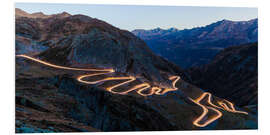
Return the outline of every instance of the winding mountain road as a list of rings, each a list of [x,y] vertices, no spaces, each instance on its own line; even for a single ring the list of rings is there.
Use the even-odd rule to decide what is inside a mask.
[[[154,86],[152,86],[148,83],[143,83],[136,85],[129,89],[125,90],[122,92],[117,92],[113,90],[121,86],[132,82],[136,80],[136,77],[132,76],[122,77],[107,77],[103,79],[94,81],[90,81],[84,80],[87,78],[102,75],[111,74],[115,72],[115,70],[113,69],[99,69],[91,68],[87,69],[83,68],[76,68],[61,66],[49,63],[26,55],[16,55],[16,57],[18,57],[28,59],[42,64],[51,67],[61,69],[71,70],[78,71],[93,71],[98,73],[87,74],[81,75],[76,78],[76,80],[82,83],[87,84],[95,84],[107,81],[118,80],[127,80],[125,81],[111,86],[106,88],[107,91],[112,93],[117,94],[125,95],[132,91],[136,91],[139,95],[144,96],[148,96],[156,94],[157,95],[163,95],[167,93],[167,92],[179,90],[176,86],[176,83],[181,79],[180,76],[172,76],[168,79],[172,81],[172,88],[162,88]],[[248,115],[248,113],[243,111],[237,111],[234,106],[234,104],[224,99],[217,102],[218,104],[219,105],[215,105],[212,101],[212,97],[211,99],[212,94],[207,92],[202,93],[198,98],[194,99],[193,99],[189,97],[190,100],[202,108],[203,111],[201,115],[193,121],[193,124],[198,127],[204,127],[210,124],[218,119],[223,115],[220,111],[220,110],[224,110],[233,113],[239,113],[243,114]],[[209,110],[212,110],[215,114],[210,117],[208,116],[209,112]],[[150,89],[150,92],[146,94],[142,92],[148,89]],[[206,100],[207,98],[207,102],[203,102],[205,98]]]
[[[222,117],[222,113],[218,110],[219,109],[225,110],[229,112],[236,113],[240,113],[248,115],[248,113],[243,111],[236,111],[233,104],[230,102],[224,99],[222,101],[218,101],[218,104],[222,107],[216,106],[218,105],[213,104],[211,96],[212,96],[212,94],[207,92],[205,92],[196,99],[195,100],[190,98],[189,99],[193,102],[198,105],[203,109],[203,113],[195,120],[194,119],[193,124],[199,127],[204,127],[208,125],[221,117]],[[211,118],[210,118],[203,123],[201,125],[201,122],[207,114],[209,111],[209,109],[215,112],[217,114]],[[207,104],[210,104],[208,105],[203,105],[202,106],[201,101],[206,98],[207,100]],[[229,105],[229,106],[226,104],[227,102]],[[219,108],[217,109],[215,108]]]

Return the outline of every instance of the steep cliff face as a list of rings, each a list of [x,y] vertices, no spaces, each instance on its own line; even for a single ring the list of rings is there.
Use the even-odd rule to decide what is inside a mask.
[[[135,30],[131,32],[134,34],[144,40],[151,49],[156,53],[164,57],[180,66],[180,67],[185,68],[196,66],[209,63],[214,56],[223,49],[230,46],[243,44],[247,43],[258,42],[258,19],[254,19],[247,21],[234,21],[224,20],[213,23],[203,27],[199,27],[190,29],[178,30],[174,28],[169,29],[165,30],[159,28],[151,30]]]
[[[217,96],[229,99],[235,102],[238,106],[256,105],[258,104],[257,100],[258,96],[258,46],[256,42],[252,44],[240,45],[238,46],[227,48],[216,56],[212,62],[204,66],[192,68],[188,70],[190,77],[191,81],[190,82],[196,85],[201,88],[205,89],[216,94]]]

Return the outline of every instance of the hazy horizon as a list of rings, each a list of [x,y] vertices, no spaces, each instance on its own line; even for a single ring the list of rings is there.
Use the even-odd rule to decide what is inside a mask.
[[[29,13],[42,12],[45,14],[55,14],[65,12],[67,12],[72,15],[79,14],[85,15],[102,20],[117,27],[121,29],[125,29],[131,31],[137,29],[145,29],[147,30],[152,29],[159,28],[163,29],[176,28],[180,30],[187,29],[204,26],[224,19],[234,21],[247,21],[253,19],[258,18],[258,8],[228,7],[203,7],[181,6],[152,6],[130,5],[105,5],[83,4],[66,4],[44,3],[16,3],[14,8],[19,8]]]

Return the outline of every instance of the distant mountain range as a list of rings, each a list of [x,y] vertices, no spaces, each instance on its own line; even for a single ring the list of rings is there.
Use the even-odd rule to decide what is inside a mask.
[[[168,29],[166,30],[158,28],[151,30],[145,30],[139,29],[132,31],[132,33],[144,40],[147,44],[154,52],[175,63],[181,67],[186,68],[200,65],[209,63],[212,58],[219,52],[225,48],[232,46],[237,45],[248,43],[257,42],[258,40],[258,19],[254,19],[247,21],[233,21],[225,20],[219,21],[203,27],[199,27],[190,29],[179,30],[175,28]]]

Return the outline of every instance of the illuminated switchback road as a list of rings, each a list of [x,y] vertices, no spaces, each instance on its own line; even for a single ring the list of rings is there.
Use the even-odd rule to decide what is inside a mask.
[[[152,86],[148,83],[143,83],[133,86],[133,87],[122,92],[117,92],[112,90],[120,86],[130,83],[136,80],[136,77],[132,76],[124,77],[108,77],[100,80],[92,81],[87,81],[83,79],[87,78],[106,74],[110,74],[115,72],[114,69],[97,69],[91,68],[87,69],[83,68],[76,68],[61,66],[49,63],[26,55],[16,55],[16,57],[20,57],[28,59],[42,64],[51,67],[61,69],[71,70],[78,71],[92,71],[97,72],[99,73],[86,74],[78,76],[76,79],[78,81],[85,84],[95,84],[107,81],[118,80],[127,80],[125,81],[111,86],[106,88],[106,90],[112,93],[117,94],[125,95],[132,91],[136,91],[139,95],[144,96],[148,96],[156,94],[157,95],[163,95],[167,93],[167,92],[179,90],[176,86],[176,84],[181,78],[178,76],[172,76],[168,79],[172,81],[172,84],[173,88],[167,88],[163,89],[159,87]],[[198,127],[204,127],[210,124],[224,115],[218,110],[224,110],[233,113],[241,113],[247,115],[248,115],[248,113],[243,111],[237,111],[234,106],[234,104],[224,99],[217,102],[219,104],[217,105],[216,105],[212,102],[211,93],[205,92],[204,93],[197,98],[198,99],[193,99],[189,97],[190,100],[202,108],[202,114],[197,118],[193,121],[193,124]],[[209,110],[212,110],[216,114],[211,117],[206,116],[209,114]],[[146,94],[142,92],[150,88],[150,92]],[[203,103],[203,99],[207,98],[206,99],[207,103]]]
[[[221,117],[222,117],[222,113],[217,109],[227,110],[226,111],[234,113],[240,113],[248,115],[248,113],[243,111],[236,111],[233,104],[230,102],[224,99],[222,101],[218,101],[218,103],[220,106],[215,105],[211,100],[212,100],[211,95],[212,97],[211,93],[205,92],[204,93],[197,98],[198,99],[193,99],[189,98],[191,101],[198,105],[203,109],[203,113],[197,119],[193,121],[193,124],[199,127],[204,127],[213,122]],[[217,114],[211,118],[210,118],[203,123],[201,123],[203,119],[207,114],[209,111],[209,109],[215,112]],[[201,103],[205,98],[206,100],[208,105],[202,105]],[[229,106],[226,104],[227,102],[229,105]]]

